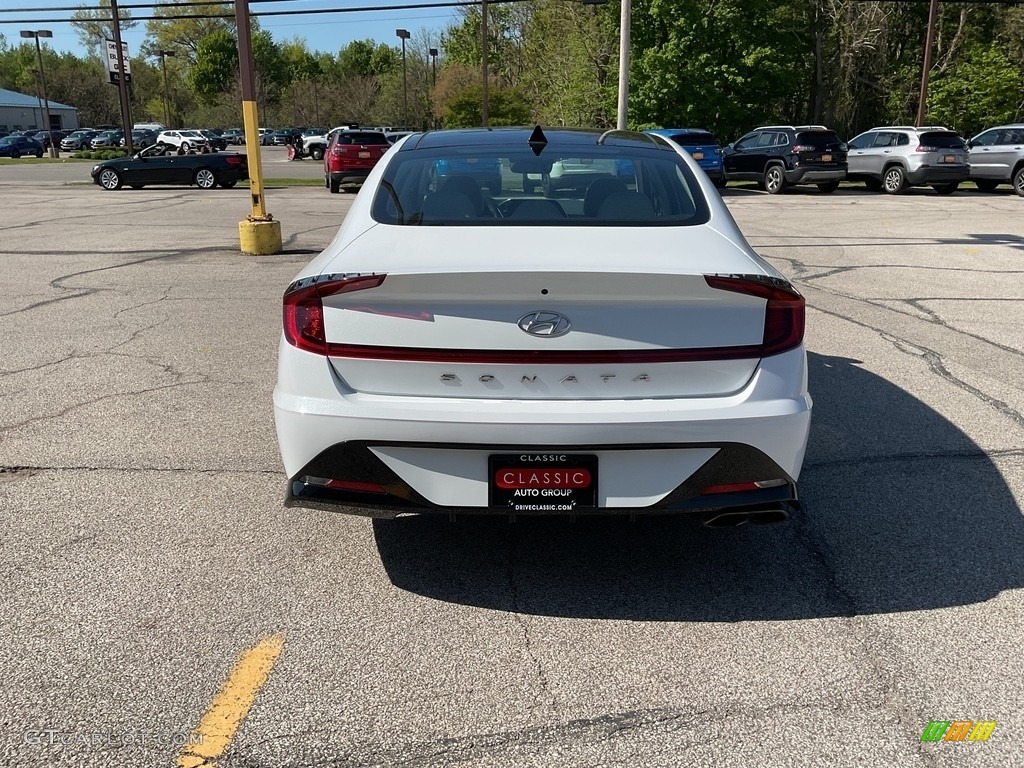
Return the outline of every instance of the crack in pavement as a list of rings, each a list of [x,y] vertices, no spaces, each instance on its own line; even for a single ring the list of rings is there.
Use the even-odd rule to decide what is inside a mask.
[[[529,624],[521,609],[521,602],[519,598],[519,591],[515,576],[515,549],[518,538],[517,532],[510,536],[507,557],[507,569],[506,573],[510,588],[513,609],[510,613],[512,617],[521,628],[524,651],[533,664],[540,690],[549,699],[546,703],[557,717],[561,717],[561,712],[557,699],[552,690],[542,663],[533,651],[533,640]],[[540,699],[539,695],[535,698]]]
[[[1002,415],[1012,420],[1019,426],[1024,428],[1024,415],[1008,404],[959,378],[950,372],[944,363],[942,356],[933,350],[923,346],[882,332],[881,337],[892,344],[899,351],[907,355],[924,359],[928,364],[931,371],[945,381],[978,399]]]

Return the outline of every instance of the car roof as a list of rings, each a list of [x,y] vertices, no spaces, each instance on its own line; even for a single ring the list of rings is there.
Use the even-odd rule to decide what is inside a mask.
[[[537,129],[525,127],[481,128],[432,131],[415,135],[403,144],[400,151],[412,151],[416,149],[448,148],[457,146],[504,147],[520,145],[525,150],[530,148],[529,140]],[[550,127],[540,129],[548,144],[556,144],[561,147],[593,147],[600,144],[641,147],[674,152],[671,147],[659,143],[652,137],[638,132],[581,128]]]
[[[650,134],[666,136],[674,134],[687,133],[714,133],[708,129],[684,127],[685,128],[668,128],[648,129],[642,132]]]

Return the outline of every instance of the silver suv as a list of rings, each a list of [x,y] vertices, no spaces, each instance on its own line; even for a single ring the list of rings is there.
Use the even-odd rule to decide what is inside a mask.
[[[1024,197],[1024,123],[991,128],[972,138],[968,144],[971,167],[970,178],[982,192],[991,192],[1000,184],[1010,183],[1017,195]]]
[[[848,142],[848,167],[847,180],[864,182],[870,190],[883,190],[889,194],[899,194],[908,187],[929,185],[941,194],[950,194],[956,190],[960,182],[967,180],[971,174],[966,143],[957,133],[942,126],[915,127],[911,126],[888,126],[875,128],[861,134]]]

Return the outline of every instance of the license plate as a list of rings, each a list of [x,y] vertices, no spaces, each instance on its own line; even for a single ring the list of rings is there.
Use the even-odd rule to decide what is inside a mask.
[[[506,509],[511,512],[573,512],[596,508],[598,461],[595,455],[526,452],[517,454],[502,454],[489,456],[489,506]]]
[[[823,154],[821,157],[821,161],[824,162],[831,162],[832,160],[832,155],[830,154]]]
[[[358,156],[361,160],[362,159],[370,158],[371,154],[369,151],[360,151],[358,152]]]
[[[692,153],[692,157],[696,160],[700,160],[704,159],[704,153],[701,151],[696,151]]]
[[[945,163],[956,163],[958,158],[954,155],[944,155],[942,162]]]

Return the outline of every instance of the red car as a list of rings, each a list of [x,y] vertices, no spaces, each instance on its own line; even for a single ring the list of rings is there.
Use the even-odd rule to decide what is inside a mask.
[[[391,146],[383,132],[360,130],[342,130],[331,135],[324,157],[325,185],[333,193],[338,193],[342,184],[351,183],[361,183]]]

